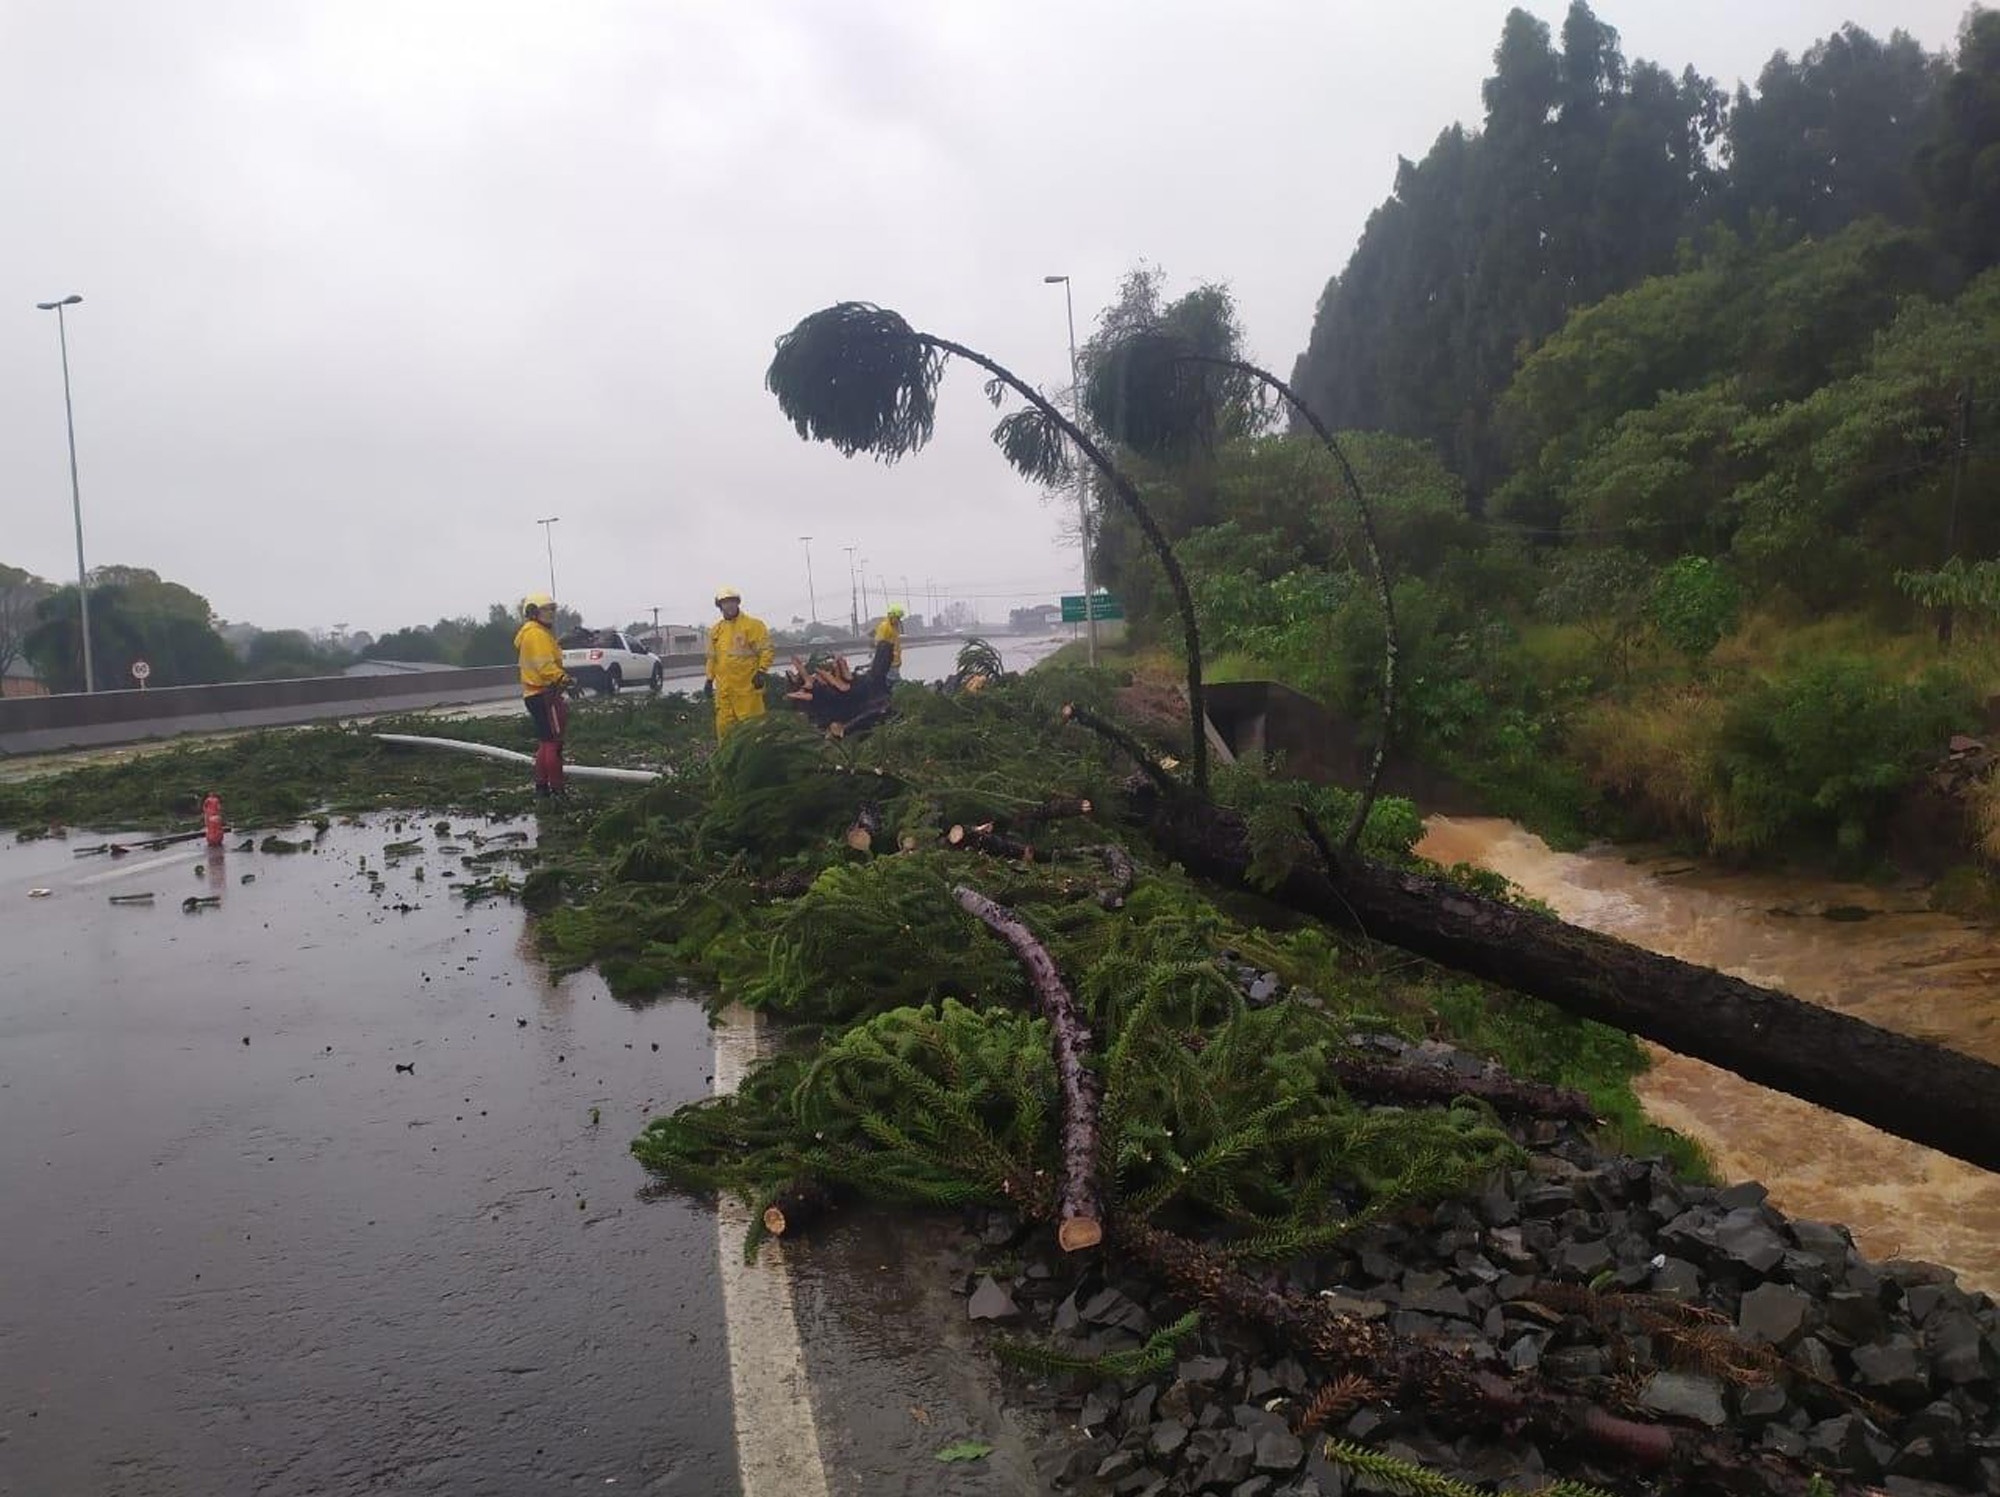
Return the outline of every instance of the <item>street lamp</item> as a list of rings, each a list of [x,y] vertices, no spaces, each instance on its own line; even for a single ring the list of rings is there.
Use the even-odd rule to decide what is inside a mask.
[[[847,545],[842,548],[847,554],[850,572],[850,621],[851,637],[859,637],[859,611],[855,564],[855,554],[857,547],[853,545]]]
[[[814,587],[810,555],[810,544],[812,539],[810,535],[799,537],[805,549],[805,561],[808,578],[810,615],[808,623],[808,632],[817,622],[816,591]]]
[[[70,380],[67,358],[65,308],[81,303],[82,297],[77,293],[60,300],[36,304],[37,309],[56,312],[58,321],[73,502],[79,585],[84,685],[86,693],[94,693],[94,673],[86,571],[81,518],[80,497]]]
[[[548,559],[550,582],[550,594],[552,599],[557,597],[552,545],[552,532],[550,527],[559,522],[560,517],[547,517],[539,519],[535,522],[544,528]]]
[[[1077,490],[1082,556],[1088,664],[1095,666],[1097,659],[1097,639],[1085,481],[1079,464]],[[1069,349],[1072,380],[1072,416],[1078,427],[1082,428],[1081,396],[1074,325],[1073,300],[1070,278],[1066,275],[1049,275],[1044,277],[1045,284],[1060,283],[1064,286],[1069,335]]]

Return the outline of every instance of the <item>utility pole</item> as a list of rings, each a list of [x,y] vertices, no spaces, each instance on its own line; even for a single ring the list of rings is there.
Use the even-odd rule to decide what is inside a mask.
[[[558,597],[556,586],[552,544],[552,525],[559,522],[560,517],[546,517],[535,521],[544,528],[550,579],[550,595],[553,600]]]
[[[800,537],[805,549],[805,562],[808,580],[809,596],[809,608],[808,633],[817,623],[817,608],[810,554],[810,545],[812,537],[808,535]]]
[[[1969,453],[1973,415],[1973,382],[1968,377],[1959,394],[1957,417],[1957,440],[1946,536],[1945,559],[1947,565],[1957,554],[1957,524],[1962,490]],[[1940,644],[1948,647],[1953,639],[1954,615],[1952,604],[1948,600],[1942,607],[1936,633]]]
[[[856,546],[848,545],[841,548],[847,553],[850,572],[850,638],[857,638],[860,632],[858,596],[855,566]]]
[[[36,304],[38,310],[51,310],[57,313],[71,477],[77,560],[84,688],[86,694],[94,694],[95,686],[89,608],[89,590],[81,518],[80,495],[69,368],[67,356],[65,308],[81,303],[82,298],[78,293],[57,301]]]
[[[1097,662],[1097,627],[1094,608],[1094,592],[1087,497],[1088,487],[1083,465],[1078,464],[1076,478],[1082,559],[1087,646],[1087,663],[1094,668]],[[1064,285],[1069,337],[1072,418],[1078,428],[1082,430],[1081,392],[1074,324],[1073,299],[1070,278],[1066,275],[1044,276],[1045,283],[1052,284],[1059,282]]]
[[[868,560],[864,557],[859,560],[859,576],[861,611],[860,618],[865,619],[873,616],[867,586],[865,568]],[[857,621],[855,637],[859,637],[860,625]]]
[[[659,617],[660,611],[659,606],[655,605],[651,609],[653,620],[654,644],[655,650],[660,650],[661,646]]]

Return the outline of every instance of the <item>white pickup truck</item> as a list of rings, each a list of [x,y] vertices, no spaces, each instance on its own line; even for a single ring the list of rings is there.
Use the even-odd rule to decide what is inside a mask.
[[[593,689],[605,695],[616,695],[622,687],[644,683],[656,694],[662,690],[665,666],[646,646],[619,630],[575,630],[561,639],[563,667],[579,689]]]

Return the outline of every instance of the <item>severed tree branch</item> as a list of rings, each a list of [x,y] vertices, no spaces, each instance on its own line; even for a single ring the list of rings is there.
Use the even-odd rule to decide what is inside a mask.
[[[1057,1195],[1058,1243],[1066,1253],[1096,1246],[1103,1238],[1103,1208],[1098,1182],[1100,1086],[1089,1065],[1093,1039],[1050,954],[1017,915],[967,886],[956,886],[952,893],[960,906],[982,922],[1009,947],[1026,972],[1044,1017],[1048,1020],[1062,1100],[1062,1174]]]

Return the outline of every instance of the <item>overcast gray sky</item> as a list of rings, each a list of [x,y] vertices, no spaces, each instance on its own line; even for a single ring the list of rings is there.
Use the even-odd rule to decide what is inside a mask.
[[[920,609],[926,578],[996,610],[1073,586],[1078,564],[1053,511],[999,459],[976,372],[955,372],[932,448],[890,470],[797,441],[760,385],[773,339],[805,313],[843,297],[879,301],[1054,388],[1068,373],[1061,293],[1044,274],[1075,277],[1080,333],[1141,256],[1175,279],[1232,282],[1254,352],[1282,371],[1304,345],[1317,296],[1390,186],[1398,154],[1418,156],[1452,119],[1472,121],[1507,7],[1501,0],[1007,0],[745,0],[708,4],[633,0],[9,0],[0,7],[0,289],[0,559],[58,578],[75,573],[54,324],[32,303],[81,291],[70,325],[88,560],[149,566],[206,594],[223,617],[269,626],[386,628],[469,611],[547,583],[539,516],[553,515],[558,592],[594,620],[705,619],[718,581],[740,586],[750,611],[783,621],[807,606],[801,535],[811,534],[822,616],[845,615],[848,543]],[[1601,0],[1628,54],[1734,81],[1850,21],[1947,47],[1966,7],[1953,0]],[[1528,7],[1559,27],[1562,0]]]

